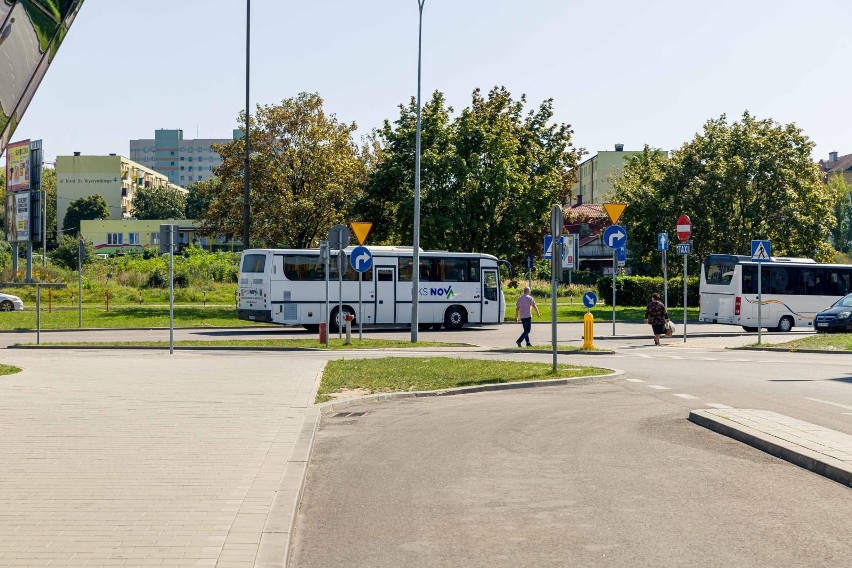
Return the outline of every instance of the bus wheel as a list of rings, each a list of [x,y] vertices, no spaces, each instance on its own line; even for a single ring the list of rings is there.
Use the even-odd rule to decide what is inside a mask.
[[[330,312],[329,333],[337,333],[341,329],[345,329],[345,321],[343,317],[338,315],[338,308],[336,307]],[[343,314],[352,314],[354,317],[354,311],[348,306],[343,305]],[[357,323],[353,318],[352,322],[353,326]]]
[[[462,307],[452,306],[445,311],[444,323],[444,327],[449,330],[457,330],[462,328],[466,320],[466,314]]]
[[[778,326],[774,330],[774,331],[786,333],[791,331],[794,323],[792,318],[789,316],[783,316],[779,321]]]
[[[755,332],[757,332],[758,328],[756,327],[742,326],[743,330],[750,333]]]

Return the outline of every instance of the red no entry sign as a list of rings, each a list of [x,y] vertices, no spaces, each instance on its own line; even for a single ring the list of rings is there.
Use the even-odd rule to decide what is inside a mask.
[[[678,238],[682,243],[690,239],[691,233],[691,220],[687,215],[683,214],[677,220],[676,233]]]

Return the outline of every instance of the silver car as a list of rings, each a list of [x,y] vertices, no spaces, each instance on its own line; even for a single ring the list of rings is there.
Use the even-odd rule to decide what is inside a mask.
[[[0,293],[0,311],[4,311],[23,310],[24,306],[23,301],[18,297],[10,294]]]

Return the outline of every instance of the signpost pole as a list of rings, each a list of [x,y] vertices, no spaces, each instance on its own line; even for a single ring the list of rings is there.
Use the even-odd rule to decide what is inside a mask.
[[[683,294],[683,300],[684,304],[683,311],[683,324],[684,328],[683,333],[683,342],[686,343],[687,331],[687,276],[688,254],[683,254],[684,262],[684,271]]]
[[[327,240],[325,247],[324,261],[325,275],[325,307],[324,322],[326,327],[325,332],[325,344],[327,348],[329,345],[329,331],[328,326],[330,322],[330,313],[329,311],[330,307],[329,296],[330,264],[330,250],[331,242]]]
[[[762,265],[758,263],[757,268],[758,275],[757,280],[757,290],[758,312],[757,330],[758,332],[758,345],[760,345],[762,341],[761,329],[762,323],[762,280],[761,276],[762,272]]]
[[[359,301],[359,311],[358,315],[359,331],[359,342],[362,338],[363,318],[362,317],[363,312],[362,301],[362,272],[359,271],[358,274]]]
[[[82,237],[78,242],[78,328],[82,328],[82,274],[83,258],[85,254],[85,242]]]
[[[344,322],[342,306],[342,273],[344,269],[345,261],[345,253],[341,247],[338,253],[337,263],[338,269],[339,296],[338,299],[338,311],[337,316],[338,338],[342,340],[342,337]]]
[[[169,350],[170,354],[173,354],[174,346],[174,252],[176,225],[169,225],[169,281],[170,285],[169,302],[170,302],[169,313],[170,330],[169,339]]]
[[[615,336],[616,334],[616,315],[615,311],[616,299],[616,273],[617,255],[617,251],[613,248],[613,262],[612,285],[612,335]]]
[[[663,249],[662,254],[662,264],[664,284],[664,305],[667,311],[668,307],[667,272],[667,251]]]
[[[560,205],[555,205],[552,207],[551,220],[551,233],[552,237],[551,254],[551,324],[552,346],[552,371],[555,373],[557,369],[557,283],[558,285],[557,273],[561,272],[562,262],[561,247],[557,248],[559,242],[560,244],[564,226],[562,209]]]

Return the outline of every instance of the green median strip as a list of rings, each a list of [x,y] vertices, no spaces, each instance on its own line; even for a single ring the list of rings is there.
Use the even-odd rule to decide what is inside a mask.
[[[459,387],[564,378],[574,378],[612,373],[610,369],[585,366],[559,365],[555,374],[551,364],[480,359],[463,359],[436,357],[422,358],[390,357],[377,359],[353,359],[329,361],[325,368],[316,399],[318,403],[345,396],[357,396],[379,393],[440,390]]]
[[[22,370],[21,368],[9,365],[0,364],[0,376],[7,375],[15,374],[21,372]]]
[[[244,348],[260,347],[265,348],[300,349],[323,349],[327,347],[316,339],[254,339],[250,340],[174,340],[174,347]],[[376,339],[353,339],[351,345],[346,345],[343,339],[330,338],[328,348],[337,350],[358,349],[452,347],[474,347],[467,343],[430,342],[420,341],[416,344],[409,341]],[[169,348],[169,342],[161,339],[156,341],[119,341],[97,342],[61,342],[39,343],[38,347],[72,347],[89,348],[112,347],[128,348],[141,347],[149,348],[154,347]],[[14,346],[27,347],[36,347],[35,343],[19,343]]]
[[[837,352],[838,351],[852,351],[852,334],[826,334],[821,333],[780,343],[768,343],[764,342],[760,344],[753,343],[743,347],[777,348],[784,350],[817,350]]]

